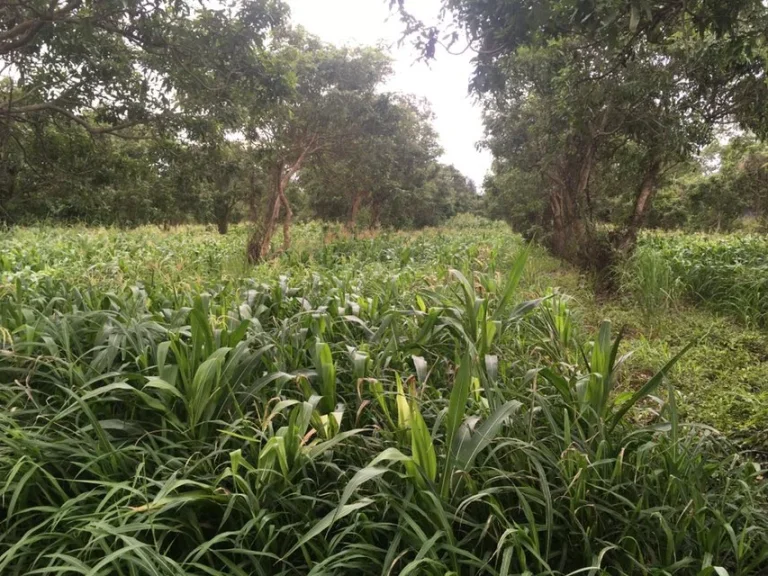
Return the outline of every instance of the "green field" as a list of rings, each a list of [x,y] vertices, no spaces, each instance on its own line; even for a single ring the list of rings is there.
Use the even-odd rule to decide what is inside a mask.
[[[768,489],[760,467],[768,418],[768,342],[761,320],[718,305],[718,294],[733,293],[723,281],[709,293],[695,283],[690,260],[710,267],[694,240],[684,253],[681,237],[644,240],[640,250],[656,255],[626,267],[621,295],[606,299],[593,294],[589,279],[523,241],[504,225],[465,217],[438,229],[354,239],[328,227],[308,223],[296,230],[294,248],[277,259],[252,268],[244,262],[245,227],[221,237],[209,228],[115,230],[76,228],[19,228],[0,236],[0,574],[120,575],[433,574],[758,575],[768,573]],[[735,262],[718,258],[718,279],[735,273]]]
[[[662,281],[660,287],[656,281],[649,282],[646,291],[661,292],[673,297],[682,295],[715,311],[735,317],[747,326],[767,327],[768,323],[768,237],[764,235],[736,234],[728,235],[686,234],[679,233],[647,234],[635,258],[641,266],[651,264],[654,256],[661,258],[651,276],[658,278],[668,276],[673,282]]]

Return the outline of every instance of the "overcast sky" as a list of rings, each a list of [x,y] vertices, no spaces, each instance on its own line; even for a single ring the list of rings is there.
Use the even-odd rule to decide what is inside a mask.
[[[467,89],[472,68],[470,51],[461,56],[442,55],[428,66],[416,60],[417,54],[408,44],[398,48],[397,44],[402,34],[402,24],[389,12],[388,3],[383,0],[288,0],[292,13],[292,20],[326,41],[339,45],[375,45],[381,42],[390,47],[390,53],[394,60],[394,73],[386,88],[423,97],[429,100],[436,116],[435,125],[445,152],[442,161],[454,165],[481,186],[483,179],[491,164],[491,154],[486,151],[477,152],[475,145],[483,136],[480,107],[474,104]],[[408,5],[419,16],[431,22],[439,12],[440,0],[415,0]]]

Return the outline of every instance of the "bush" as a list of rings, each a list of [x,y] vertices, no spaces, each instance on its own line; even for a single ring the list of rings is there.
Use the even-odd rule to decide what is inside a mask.
[[[646,245],[640,245],[622,265],[620,274],[622,288],[632,296],[646,315],[651,317],[669,310],[677,301],[680,296],[681,290],[680,279],[675,275],[671,264],[662,253]]]

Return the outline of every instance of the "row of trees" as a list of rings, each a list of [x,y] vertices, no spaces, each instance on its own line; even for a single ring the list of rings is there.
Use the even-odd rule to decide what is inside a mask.
[[[287,7],[281,0],[238,0],[228,3],[121,0],[25,0],[0,6],[0,57],[4,66],[0,88],[0,218],[11,221],[32,216],[126,221],[214,220],[224,232],[230,221],[247,215],[254,223],[247,252],[254,261],[267,255],[275,229],[282,224],[287,247],[296,213],[354,222],[364,214],[371,224],[428,225],[479,203],[471,184],[454,170],[437,162],[440,152],[426,106],[414,99],[381,91],[391,65],[381,50],[336,48],[290,26]],[[633,247],[639,227],[647,222],[659,190],[691,173],[692,159],[712,140],[720,124],[736,123],[760,138],[768,136],[768,5],[759,0],[443,0],[453,23],[431,28],[408,15],[409,0],[389,0],[429,59],[441,43],[456,51],[460,26],[477,56],[471,87],[484,104],[488,145],[495,157],[493,173],[486,183],[488,209],[525,232],[548,242],[555,253],[575,262],[601,267]],[[718,196],[704,187],[691,197],[715,207]]]
[[[765,77],[768,58],[768,4],[759,0],[465,0],[444,0],[446,13],[454,16],[453,24],[463,29],[476,53],[476,70],[470,86],[485,103],[488,144],[495,157],[493,174],[485,185],[494,214],[508,218],[517,228],[548,242],[554,253],[579,263],[601,267],[634,246],[638,229],[645,223],[659,188],[712,141],[721,123],[735,123],[761,137],[768,136],[768,84]],[[452,52],[460,48],[448,22],[432,28],[408,16],[408,0],[397,0],[396,4],[427,57],[433,56],[439,43],[452,43]],[[613,224],[610,236],[602,235],[606,218]]]
[[[660,178],[652,205],[648,208],[645,224],[649,228],[682,229],[692,231],[753,231],[768,232],[768,145],[750,134],[722,135],[724,142],[716,140],[691,159],[669,168]],[[491,217],[508,220],[514,227],[524,231],[531,237],[546,238],[549,231],[546,226],[547,198],[539,189],[536,178],[527,179],[525,172],[511,169],[487,179],[485,200]],[[590,190],[594,221],[620,226],[634,209],[633,170],[629,157],[614,170],[601,176],[601,181],[592,183]]]
[[[247,251],[253,261],[267,256],[276,227],[283,225],[285,248],[290,244],[290,231],[297,207],[303,213],[354,224],[364,211],[370,224],[426,226],[474,206],[477,200],[473,184],[455,170],[436,161],[441,153],[426,104],[409,97],[381,91],[390,70],[390,59],[378,48],[336,48],[290,25],[288,9],[281,0],[245,0],[228,3],[194,4],[176,1],[102,0],[98,2],[32,0],[0,6],[0,57],[4,65],[0,94],[0,219],[9,222],[46,218],[133,224],[146,222],[215,221],[223,233],[231,221],[247,216],[253,223]]]

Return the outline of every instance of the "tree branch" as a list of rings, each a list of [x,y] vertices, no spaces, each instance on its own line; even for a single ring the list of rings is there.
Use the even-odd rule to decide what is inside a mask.
[[[50,11],[46,14],[41,14],[36,18],[28,19],[5,31],[0,33],[0,55],[7,54],[22,47],[32,41],[45,24],[57,21],[61,19],[80,6],[82,0],[71,0],[59,10],[54,10],[55,3],[52,3]]]
[[[6,111],[2,111],[3,115],[8,116],[33,114],[43,112],[51,112],[65,117],[79,125],[92,135],[112,135],[124,138],[129,138],[140,139],[130,135],[120,134],[120,131],[143,123],[139,121],[131,121],[116,125],[110,126],[96,126],[84,119],[61,107],[51,103],[42,103],[29,105]]]

